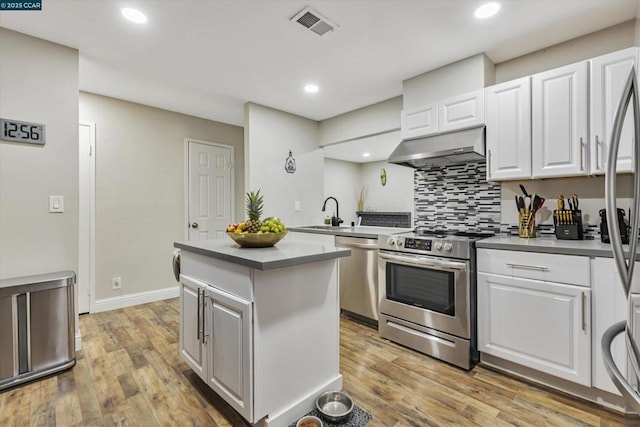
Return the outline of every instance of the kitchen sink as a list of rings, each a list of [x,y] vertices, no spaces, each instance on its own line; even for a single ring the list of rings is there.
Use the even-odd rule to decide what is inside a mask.
[[[292,227],[293,228],[308,229],[323,230],[330,230],[342,228],[340,226],[324,225],[308,225],[310,226],[306,226]]]

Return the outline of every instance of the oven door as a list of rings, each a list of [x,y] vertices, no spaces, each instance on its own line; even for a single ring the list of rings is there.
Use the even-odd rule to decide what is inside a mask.
[[[467,339],[471,338],[469,303],[470,296],[469,287],[469,262],[443,258],[385,251],[379,250],[379,307],[381,313]]]

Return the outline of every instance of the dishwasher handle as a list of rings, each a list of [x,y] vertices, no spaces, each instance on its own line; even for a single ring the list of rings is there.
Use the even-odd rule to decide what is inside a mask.
[[[351,248],[356,249],[375,250],[379,249],[377,244],[370,244],[350,243],[343,243],[341,242],[336,244],[337,247]]]

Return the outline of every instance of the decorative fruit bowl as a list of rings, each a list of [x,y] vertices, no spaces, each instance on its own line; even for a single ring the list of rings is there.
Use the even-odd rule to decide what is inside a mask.
[[[287,233],[287,231],[282,232],[272,233],[241,233],[227,232],[227,235],[242,247],[253,248],[257,248],[272,247],[284,237]]]

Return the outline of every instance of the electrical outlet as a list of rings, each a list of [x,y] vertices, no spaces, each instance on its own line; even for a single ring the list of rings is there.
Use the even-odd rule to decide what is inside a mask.
[[[300,211],[301,209],[301,205],[300,201],[294,201],[294,211]]]
[[[121,289],[122,282],[121,277],[113,277],[112,280],[112,289],[115,290]]]

